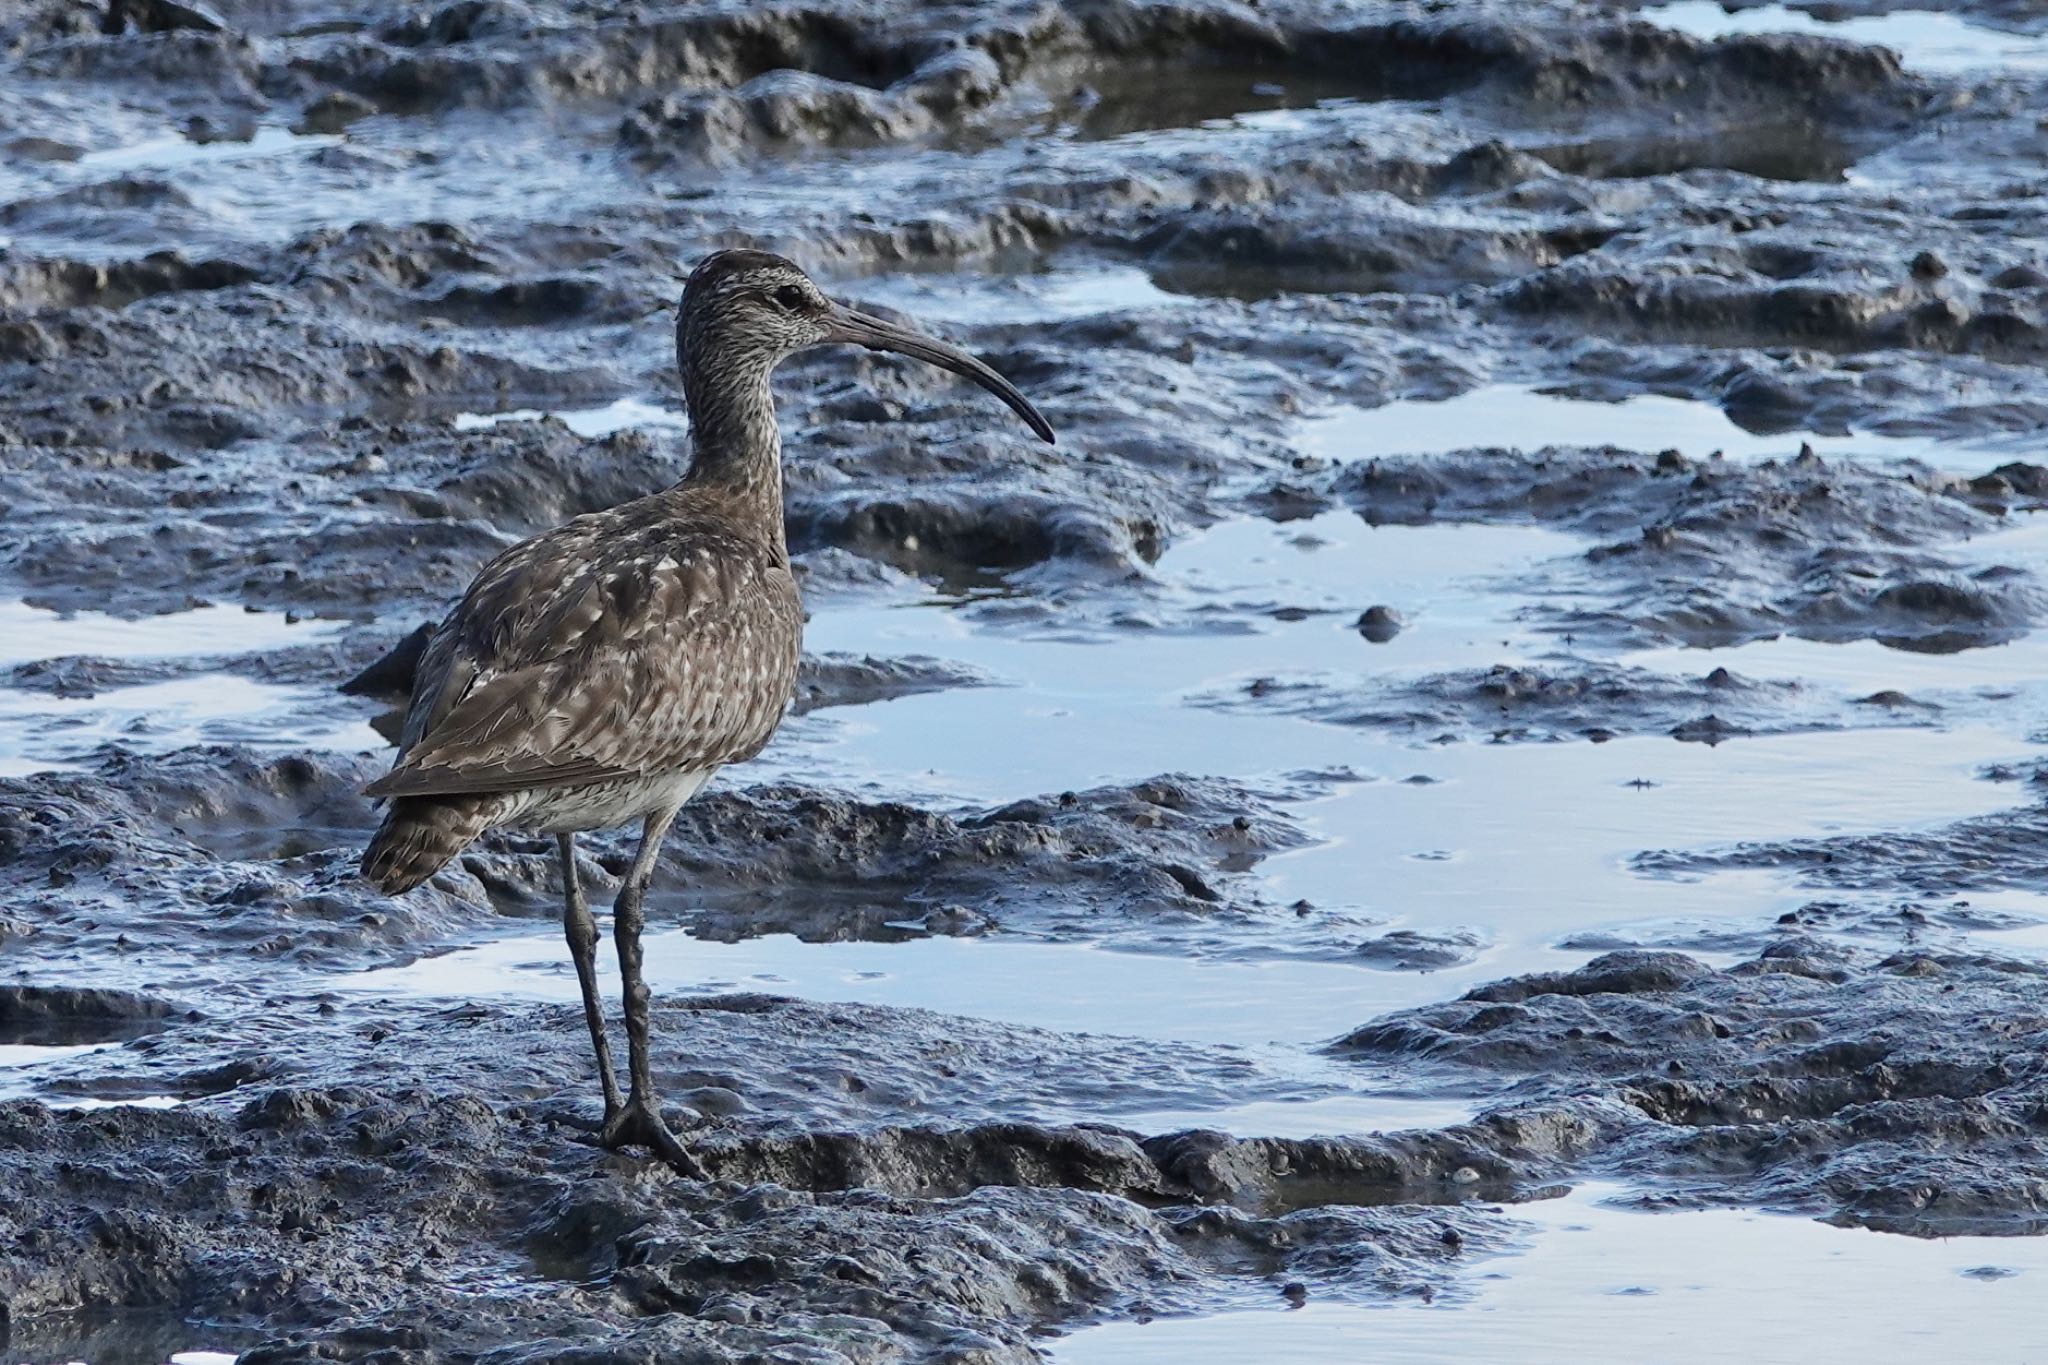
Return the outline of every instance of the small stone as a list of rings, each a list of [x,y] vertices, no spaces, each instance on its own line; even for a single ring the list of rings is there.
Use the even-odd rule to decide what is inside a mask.
[[[1377,605],[1367,608],[1356,621],[1357,631],[1371,643],[1386,643],[1396,637],[1405,626],[1405,620],[1397,609],[1384,605]]]
[[[1922,280],[1932,280],[1941,278],[1949,274],[1949,268],[1944,260],[1932,250],[1923,250],[1913,258],[1910,268],[1914,278]]]
[[[333,91],[315,100],[307,106],[294,131],[303,135],[332,134],[339,133],[349,125],[378,111],[376,106],[358,96],[340,91]]]

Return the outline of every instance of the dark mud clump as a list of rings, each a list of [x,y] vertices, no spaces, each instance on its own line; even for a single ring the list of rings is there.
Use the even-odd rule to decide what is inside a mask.
[[[373,769],[326,758],[260,758],[245,751],[195,749],[161,759],[114,756],[94,775],[51,775],[0,781],[0,887],[38,907],[30,923],[34,950],[52,963],[119,962],[122,958],[204,941],[224,961],[353,961],[484,921],[491,911],[435,891],[399,903],[375,898],[354,878],[352,842],[369,817],[355,790]],[[111,901],[151,907],[145,915],[109,917],[95,909]]]
[[[559,1359],[569,1339],[608,1338],[592,1360],[687,1352],[714,1361],[856,1341],[869,1358],[1035,1359],[1030,1334],[1143,1302],[1158,1310],[1216,1299],[1269,1299],[1283,1280],[1335,1297],[1434,1296],[1471,1254],[1501,1245],[1506,1229],[1478,1212],[1366,1208],[1368,1190],[1458,1188],[1445,1174],[1480,1156],[1459,1140],[1365,1143],[1142,1142],[1128,1132],[1017,1120],[932,1123],[913,1116],[944,1089],[985,1096],[996,1074],[1017,1078],[1024,1103],[1124,1065],[1115,1045],[910,1014],[739,997],[663,1011],[682,1071],[669,1080],[697,1116],[694,1140],[716,1178],[700,1185],[603,1155],[590,1144],[590,1121],[553,1092],[582,1084],[581,1016],[566,1007],[506,1016],[478,1007],[369,1027],[347,1017],[239,1040],[364,1078],[267,1092],[235,1106],[68,1114],[28,1101],[0,1105],[0,1161],[21,1197],[0,1214],[11,1243],[34,1251],[0,1269],[0,1298],[16,1321],[99,1304],[264,1322],[254,1360],[350,1358],[380,1348],[393,1360],[509,1347],[517,1360]],[[1276,1186],[1351,1181],[1357,1206],[1266,1208]],[[1171,1087],[1257,1086],[1239,1062],[1220,1057],[1177,1068]],[[475,1072],[482,1036],[520,1037],[519,1049],[493,1048],[490,1075]],[[218,1037],[173,1042],[168,1052],[200,1057],[237,1043]]]
[[[795,706],[800,712],[838,706],[856,706],[934,691],[992,685],[996,680],[986,671],[970,665],[919,655],[889,658],[839,653],[806,656],[800,665]]]
[[[1917,896],[1949,896],[1979,891],[2048,888],[2048,808],[2037,803],[1930,829],[1850,834],[1808,839],[1754,842],[1727,848],[1649,851],[1633,860],[1638,870],[1657,875],[1693,876],[1746,868],[1773,868],[1793,873],[1807,885],[1847,891],[1898,891]]]
[[[659,915],[676,914],[697,934],[722,940],[785,931],[813,941],[902,937],[918,932],[978,932],[996,927],[1156,942],[1220,919],[1294,921],[1262,903],[1246,875],[1265,855],[1308,842],[1298,823],[1263,796],[1220,779],[1166,778],[955,814],[806,787],[776,786],[714,792],[687,807],[663,855]],[[549,920],[559,914],[559,878],[551,839],[494,834],[415,896],[389,901],[357,878],[354,858],[375,817],[358,791],[379,764],[312,755],[274,757],[217,748],[187,750],[164,758],[110,757],[97,772],[0,780],[0,884],[37,898],[37,949],[61,955],[172,947],[202,933],[215,950],[329,967],[383,961],[512,914]],[[586,841],[604,884],[630,860],[630,839],[601,835]],[[108,898],[160,905],[141,922],[90,913]]]
[[[1603,450],[1547,449],[1531,453],[1495,448],[1419,458],[1386,458],[1345,466],[1312,482],[1293,476],[1263,494],[1269,505],[1294,513],[1338,502],[1375,524],[1538,523],[1581,534],[1593,543],[1584,556],[1544,565],[1546,595],[1571,599],[1566,605],[1536,604],[1536,618],[1556,632],[1612,645],[1723,647],[1786,633],[1818,640],[1870,639],[1921,652],[1951,652],[2015,639],[2044,613],[2043,589],[2023,566],[1971,563],[1962,541],[2004,526],[2003,509],[1959,481],[1803,456],[1760,464]]]
[[[85,987],[56,987],[12,985],[0,987],[0,1042],[11,1044],[62,1045],[123,1039],[152,1031],[177,1010],[168,1002],[129,992]]]
[[[1753,680],[1721,667],[1699,677],[1674,677],[1649,670],[1591,661],[1553,665],[1503,666],[1410,678],[1329,674],[1254,678],[1228,693],[1202,698],[1209,706],[1280,711],[1333,724],[1371,728],[1432,739],[1480,735],[1494,742],[1604,741],[1625,734],[1667,734],[1679,739],[1711,743],[1738,736],[1842,727],[1854,717],[1851,698],[1828,698],[1794,681]]]
[[[1169,940],[1180,933],[1201,934],[1214,920],[1259,920],[1284,929],[1286,917],[1261,902],[1247,874],[1269,854],[1310,842],[1297,821],[1269,800],[1234,783],[1172,775],[1143,782],[1018,801],[998,808],[954,814],[805,788],[763,787],[710,794],[686,807],[661,861],[673,885],[689,888],[686,921],[701,936],[728,938],[787,931],[809,940],[899,936],[916,920],[928,931],[1030,930],[1093,939]],[[609,844],[605,862],[622,870],[628,846]]]
[[[2041,1068],[2043,967],[1980,953],[1909,950],[1883,957],[1788,933],[1758,958],[1721,972],[1676,953],[1622,952],[1573,971],[1516,978],[1368,1025],[1334,1045],[1341,1055],[1408,1059],[1425,1066],[1523,1076],[1533,1104],[1559,1103],[1604,1128],[1587,1167],[1678,1182],[1694,1201],[1777,1205],[1910,1235],[2037,1234],[2048,1228],[2048,1148],[2037,1117],[2048,1094],[2048,1072]]]

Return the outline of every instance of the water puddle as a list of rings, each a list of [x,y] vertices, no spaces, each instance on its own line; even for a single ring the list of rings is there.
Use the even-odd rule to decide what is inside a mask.
[[[577,115],[556,108],[535,122],[495,109],[487,113],[451,112],[434,121],[369,119],[351,126],[346,134],[299,134],[278,126],[259,127],[250,139],[197,141],[174,132],[85,153],[72,160],[29,164],[24,157],[0,169],[0,180],[55,193],[121,176],[173,184],[179,208],[142,211],[117,203],[72,205],[17,230],[16,240],[37,250],[99,261],[164,247],[217,255],[223,242],[276,244],[319,229],[382,222],[582,221],[646,190],[643,181],[626,180],[611,151],[609,130],[582,155],[566,152],[562,134]],[[117,136],[100,128],[101,142]]]
[[[1695,170],[1725,170],[1778,181],[1841,182],[1862,152],[1830,130],[1813,124],[1725,125],[1663,136],[1646,134],[1581,140],[1525,147],[1525,151],[1566,174],[1589,178],[1620,179],[1646,178]]]
[[[1744,430],[1712,403],[1647,393],[1612,402],[1557,395],[1529,385],[1491,384],[1442,400],[1401,399],[1375,408],[1343,407],[1300,423],[1295,439],[1303,450],[1341,461],[1496,447],[1530,451],[1549,446],[1611,446],[1646,454],[1674,448],[1695,459],[1718,452],[1731,459],[1792,458],[1807,444],[1818,454],[1882,461],[1918,460],[1945,468],[1970,455],[2013,454],[2005,445],[1864,434],[1843,436],[1808,433],[1757,434]]]
[[[75,1102],[51,1099],[41,1093],[41,1087],[52,1069],[80,1058],[119,1047],[120,1042],[102,1042],[81,1044],[0,1044],[0,1100],[33,1098],[55,1107],[73,1106]]]
[[[1256,774],[1365,756],[1304,721],[1245,713],[1220,720],[1190,719],[1189,699],[1283,670],[1422,671],[1523,661],[1555,647],[1515,622],[1512,582],[1532,564],[1582,551],[1584,541],[1543,528],[1507,526],[1372,526],[1347,511],[1289,523],[1249,521],[1221,525],[1177,543],[1155,566],[1165,592],[1152,624],[1111,635],[1032,634],[1027,627],[994,629],[935,596],[897,603],[849,603],[821,607],[805,630],[811,651],[931,655],[981,667],[1010,687],[936,692],[871,708],[815,714],[790,727],[764,764],[789,776],[823,767],[836,778],[863,785],[893,774],[915,790],[994,800],[1170,771]],[[1356,625],[1366,608],[1395,607],[1404,624],[1391,641],[1369,644]]]
[[[64,697],[0,688],[0,752],[7,755],[15,776],[79,764],[108,743],[131,751],[160,753],[199,744],[241,744],[265,749],[320,750],[353,753],[386,748],[385,739],[368,723],[338,703],[330,687],[271,684],[229,674],[214,673],[108,690],[89,697]]]
[[[44,1066],[101,1051],[119,1044],[102,1042],[86,1044],[0,1044],[0,1068],[6,1068],[7,1080],[12,1081],[19,1077],[21,1069]]]
[[[1359,82],[1303,73],[1284,83],[1274,80],[1272,73],[1254,70],[1174,71],[1164,79],[1147,79],[1142,68],[1100,72],[1100,89],[1084,88],[1078,109],[1068,112],[1064,129],[1082,140],[1104,140],[1161,131],[1218,130],[1237,124],[1280,118],[1321,105],[1346,101],[1360,94]]]
[[[122,1107],[165,1110],[177,1107],[187,1102],[180,1097],[167,1095],[150,1095],[116,1099],[82,1096],[45,1095],[37,1097],[48,1107],[54,1110],[71,1110],[83,1112]]]
[[[1984,930],[1986,947],[2036,958],[2048,956],[2048,893],[2033,890],[2005,889],[2001,890],[1973,890],[1965,897],[1959,897],[1946,907],[1957,912],[1978,915],[1991,920],[2003,920],[2014,927]]]
[[[1192,1128],[1219,1130],[1238,1137],[1300,1139],[1446,1127],[1468,1121],[1484,1106],[1481,1100],[1421,1096],[1345,1094],[1311,1099],[1257,1101],[1215,1110],[1147,1110],[1118,1115],[1117,1124],[1145,1133],[1163,1133]]]
[[[1380,782],[1349,785],[1306,811],[1329,842],[1272,858],[1261,871],[1268,895],[1364,910],[1398,927],[1448,936],[1477,922],[1495,937],[1486,965],[1503,973],[1535,969],[1551,944],[1594,930],[1635,937],[1661,921],[1707,921],[1759,928],[1803,897],[1766,876],[1679,883],[1645,880],[1625,870],[1633,852],[1868,831],[1927,828],[2008,808],[2017,799],[2008,787],[1980,780],[1983,767],[2026,755],[2026,745],[2000,729],[1831,731],[1755,738],[1716,747],[1653,737],[1588,744],[1452,745],[1418,759],[1413,766],[1430,783]]]
[[[1680,743],[1660,734],[1593,743],[1429,743],[1430,735],[1339,727],[1242,706],[1191,720],[1187,701],[1281,668],[1359,674],[1361,688],[1383,673],[1526,661],[1547,647],[1517,635],[1497,583],[1459,578],[1460,568],[1505,573],[1517,552],[1543,556],[1564,540],[1474,537],[1462,556],[1459,528],[1366,528],[1354,518],[1292,538],[1289,528],[1253,523],[1217,528],[1161,564],[1224,595],[1241,583],[1290,583],[1276,598],[1318,607],[1337,602],[1354,574],[1377,588],[1406,574],[1418,624],[1385,647],[1366,644],[1349,623],[1356,606],[1234,634],[1153,634],[1140,649],[978,630],[958,612],[865,606],[821,611],[810,627],[813,647],[927,653],[983,667],[1009,686],[937,692],[799,720],[757,766],[768,775],[824,774],[849,786],[987,802],[1178,772],[1233,774],[1254,783],[1291,772],[1349,770],[1323,798],[1297,808],[1323,843],[1267,860],[1258,871],[1260,893],[1278,904],[1298,899],[1441,940],[1480,944],[1471,962],[1431,977],[1374,972],[1361,1002],[1386,1009],[1487,976],[1576,964],[1553,946],[1589,932],[1624,942],[1762,932],[1802,899],[1791,883],[1766,876],[1649,882],[1627,869],[1636,852],[1849,832],[1925,828],[2005,809],[2019,799],[2009,785],[1981,780],[1986,769],[2027,759],[2030,708],[1992,699],[1956,716],[1872,707],[1866,728],[1744,737],[1716,746]],[[1916,690],[1925,676],[1963,684],[1973,664],[1865,647],[1784,641],[1728,652],[1658,651],[1621,660],[1694,678],[1722,662],[1760,678],[1817,673],[1846,700],[1889,686]],[[2036,644],[1992,652],[1987,680],[2048,665],[2048,650]],[[1361,574],[1381,536],[1390,549],[1382,569]]]
[[[1557,945],[1588,933],[1623,942],[1706,936],[1733,929],[1763,936],[1776,916],[1804,899],[1788,884],[1761,873],[1682,881],[1648,880],[1629,871],[1626,860],[1643,849],[1930,825],[2005,808],[2011,791],[1977,777],[1981,765],[2014,754],[2012,737],[1993,731],[1802,734],[1715,749],[1657,739],[1590,745],[1457,746],[1409,760],[1435,782],[1356,782],[1304,810],[1325,844],[1268,860],[1259,886],[1276,903],[1300,898],[1359,923],[1470,945],[1435,972],[1374,970],[1371,965],[1273,956],[1297,939],[1292,923],[1218,926],[1211,955],[1137,952],[1008,936],[808,944],[786,934],[715,944],[676,929],[647,939],[649,980],[664,993],[758,990],[819,1001],[908,1006],[1062,1031],[1245,1046],[1314,1044],[1379,1013],[1440,999],[1499,975],[1576,966],[1590,954]],[[572,1002],[579,997],[558,934],[546,930],[332,983],[349,989],[458,997],[517,996]],[[1297,753],[1262,756],[1328,763],[1338,755],[1326,730],[1304,724]],[[1063,738],[1059,752],[1116,755],[1114,717],[1099,732]],[[1003,734],[1007,727],[984,716],[978,734]],[[1054,746],[1026,731],[1019,750]]]
[[[1314,1044],[1336,1036],[1376,1013],[1392,995],[1410,1004],[1439,998],[1446,988],[1440,979],[1395,977],[1341,964],[1289,960],[1221,961],[1017,939],[926,938],[894,943],[860,942],[806,943],[784,934],[719,944],[674,929],[645,937],[647,980],[659,994],[763,992],[825,1003],[861,1003],[915,1008],[1058,1031],[1223,1045]],[[365,993],[402,993],[456,999],[507,997],[574,1003],[581,995],[559,933],[551,932],[485,943],[403,966],[332,979],[327,986]]]
[[[95,171],[159,171],[170,172],[228,162],[302,154],[342,143],[342,136],[327,134],[297,134],[283,127],[264,126],[246,140],[220,139],[201,142],[180,134],[148,140],[122,147],[85,152],[72,165]]]
[[[679,430],[688,429],[687,415],[679,411],[628,397],[596,408],[560,410],[521,409],[488,414],[466,412],[455,414],[451,422],[456,431],[478,430],[507,422],[539,421],[552,416],[577,435],[590,439],[605,436],[627,428],[646,427]]]
[[[1695,676],[1719,665],[1751,677],[1796,677],[1811,686],[1840,689],[1847,696],[1865,696],[1886,691],[1900,691],[1921,700],[1942,700],[1936,693],[1997,694],[1997,700],[2009,700],[2015,691],[2033,692],[2048,682],[2048,640],[2035,633],[2013,641],[1948,654],[1922,653],[1894,648],[1876,640],[1826,642],[1784,636],[1713,649],[1674,646],[1624,652],[1617,661],[1624,665]]]
[[[1406,602],[1420,615],[1437,606],[1459,601],[1497,618],[1513,587],[1507,581],[1541,561],[1580,554],[1589,546],[1584,538],[1542,527],[1514,525],[1372,525],[1348,510],[1280,523],[1251,519],[1227,522],[1176,541],[1154,565],[1158,578],[1232,608],[1260,609],[1275,604],[1335,611],[1370,600]]]
[[[1924,1240],[1831,1226],[1791,1216],[1742,1211],[1647,1212],[1606,1202],[1623,1196],[1617,1186],[1589,1184],[1562,1198],[1509,1206],[1499,1216],[1527,1231],[1530,1246],[1481,1279],[1467,1302],[1424,1304],[1412,1299],[1371,1307],[1314,1302],[1302,1308],[1108,1324],[1077,1333],[1052,1347],[1056,1365],[1195,1365],[1283,1360],[1304,1365],[1438,1365],[1445,1361],[1566,1361],[1602,1365],[1681,1360],[1694,1365],[1800,1365],[1813,1359],[1816,1324],[1825,1324],[1827,1359],[1894,1362],[1952,1360],[1957,1324],[1968,1324],[1970,1359],[2015,1362],[2034,1358],[2040,1327],[2039,1284],[2048,1273],[2048,1239],[1971,1237]]]
[[[156,616],[125,618],[97,612],[58,612],[35,607],[19,601],[0,601],[0,667],[57,658],[82,657],[130,660],[160,658],[221,656],[287,647],[333,638],[346,628],[345,623],[299,618],[283,613],[215,604]]]
[[[1881,14],[1824,18],[1777,3],[1729,10],[1714,0],[1684,0],[1642,9],[1640,18],[1700,38],[1711,39],[1734,34],[1804,33],[1887,47],[1898,53],[1907,69],[1937,74],[1963,74],[1997,69],[2037,71],[2048,70],[2048,36],[2014,33],[1986,27],[1947,11],[1904,9]]]
[[[236,1351],[213,1348],[238,1341],[254,1346],[269,1334],[258,1331],[192,1324],[160,1309],[129,1308],[82,1314],[41,1314],[16,1320],[0,1341],[0,1360],[9,1365],[233,1365],[240,1358]]]
[[[964,325],[1045,323],[1112,312],[1193,305],[1197,300],[1160,289],[1146,272],[1131,266],[1104,266],[1093,268],[1059,268],[1038,272],[955,274],[898,274],[848,285],[845,292],[919,318]]]
[[[1210,1127],[1243,1136],[1306,1137],[1434,1127],[1468,1120],[1485,1104],[1482,1096],[1420,1093],[1382,1068],[1325,1059],[1309,1051],[1395,1003],[1418,1004],[1440,997],[1444,981],[1394,977],[1348,965],[1294,960],[1222,961],[1011,938],[809,943],[782,934],[723,944],[669,929],[645,938],[647,977],[658,998],[755,991],[823,1003],[856,1003],[910,1008],[1053,1031],[1229,1048],[1257,1079],[1261,1098],[1221,1107],[1142,1107],[1148,1093],[1141,1085],[1121,1107],[1111,1098],[1029,1100],[1029,1117],[1048,1122],[1105,1122],[1146,1133]],[[452,1000],[525,999],[572,1005],[581,996],[558,932],[488,942],[400,967],[332,978],[323,987],[368,996],[407,994]],[[605,992],[616,995],[615,969],[601,954],[599,970]]]

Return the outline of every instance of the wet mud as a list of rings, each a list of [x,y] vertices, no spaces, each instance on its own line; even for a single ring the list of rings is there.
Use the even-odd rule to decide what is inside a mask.
[[[0,14],[0,1187],[0,1356],[119,1365],[203,1347],[257,1361],[1045,1361],[1091,1324],[1317,1304],[1466,1303],[1520,1264],[1526,1201],[1590,1180],[1663,1208],[1769,1208],[1910,1237],[2041,1234],[2048,872],[2038,780],[2048,563],[2031,519],[2048,498],[2048,67],[2023,6],[1961,6],[1931,40],[1887,7],[1259,4],[686,7],[348,0],[318,17],[255,0],[26,1]],[[689,458],[669,324],[680,270],[740,242],[789,253],[840,297],[950,335],[1015,379],[1059,429],[1049,448],[950,375],[869,353],[810,352],[779,373],[791,542],[812,620],[794,709],[773,749],[684,809],[654,883],[657,1076],[710,1181],[604,1153],[549,840],[493,835],[416,893],[385,900],[354,876],[393,725],[429,624],[488,557],[533,531],[673,482]],[[601,898],[627,863],[622,835],[581,839],[584,879]]]
[[[1521,1075],[1539,1114],[1555,1103],[1599,1134],[1577,1158],[1588,1167],[1672,1181],[1671,1200],[1774,1205],[1913,1236],[2038,1234],[2043,1228],[2040,1040],[2039,965],[1975,953],[1912,948],[1885,957],[1816,939],[1790,925],[1759,957],[1719,972],[1682,953],[1630,951],[1603,956],[1576,970],[1501,981],[1453,1002],[1374,1022],[1331,1045],[1338,1051]]]

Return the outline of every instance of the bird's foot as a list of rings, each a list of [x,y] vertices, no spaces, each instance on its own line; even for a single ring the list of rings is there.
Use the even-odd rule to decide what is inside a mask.
[[[643,1146],[666,1162],[684,1177],[696,1180],[710,1179],[705,1169],[668,1127],[655,1103],[635,1093],[625,1103],[609,1113],[599,1140],[606,1149],[615,1151],[626,1146]]]

